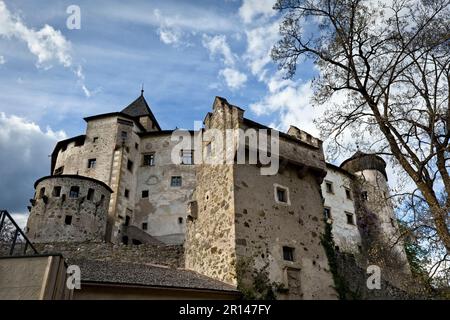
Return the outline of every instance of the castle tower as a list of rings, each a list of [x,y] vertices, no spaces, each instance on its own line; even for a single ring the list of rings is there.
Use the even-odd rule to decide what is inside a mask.
[[[410,274],[410,270],[394,211],[390,196],[385,161],[380,157],[374,154],[369,154],[358,151],[353,156],[342,163],[340,167],[357,176],[353,181],[353,189],[358,226],[361,234],[362,244],[368,257],[369,263],[378,265],[386,271],[385,276],[395,284],[398,272],[402,272],[406,274]]]
[[[37,243],[42,242],[62,242],[71,241],[75,242],[94,241],[100,242],[104,240],[106,225],[108,214],[108,206],[112,190],[104,183],[95,179],[87,177],[74,175],[56,175],[40,178],[35,184],[36,193],[35,197],[31,201],[32,204],[26,230],[30,240]]]
[[[239,287],[243,292],[255,292],[255,281],[263,287],[275,283],[281,286],[276,292],[277,298],[292,299],[330,299],[337,298],[325,251],[321,243],[321,235],[324,229],[323,208],[319,185],[325,175],[325,164],[321,141],[296,130],[291,130],[288,134],[276,131],[269,134],[279,135],[279,150],[270,148],[271,155],[279,159],[279,170],[273,175],[261,175],[262,162],[252,164],[247,157],[245,163],[240,163],[236,154],[230,157],[233,161],[221,164],[202,163],[197,170],[197,182],[186,234],[185,250],[186,268]],[[205,135],[212,129],[219,131],[221,136],[235,136],[230,130],[242,129],[247,134],[251,130],[255,131],[271,129],[245,118],[242,108],[229,104],[227,100],[217,97],[213,105],[213,111],[205,117]],[[251,147],[250,143],[240,144],[235,140],[223,145],[214,139],[210,140],[204,136],[203,156],[215,158],[223,149],[239,153],[239,148],[244,148],[247,155]]]

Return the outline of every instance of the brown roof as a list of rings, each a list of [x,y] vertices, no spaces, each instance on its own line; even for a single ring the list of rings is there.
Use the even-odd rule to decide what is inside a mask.
[[[129,263],[109,261],[100,261],[85,259],[69,259],[69,264],[73,265],[77,265],[81,268],[82,281],[87,282],[107,284],[117,284],[138,285],[152,287],[184,288],[200,290],[209,290],[231,292],[239,293],[235,287],[219,281],[205,276],[190,270],[173,268],[155,265],[139,263]]]

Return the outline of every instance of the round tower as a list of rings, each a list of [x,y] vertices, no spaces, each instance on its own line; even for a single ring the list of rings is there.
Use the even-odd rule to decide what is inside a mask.
[[[102,182],[92,178],[75,175],[57,175],[44,177],[36,181],[35,186],[36,193],[34,198],[30,200],[31,204],[30,217],[29,215],[26,231],[30,240],[37,243],[50,242],[60,242],[71,241],[75,242],[92,241],[104,241],[105,237],[106,225],[110,197],[112,192],[111,188]]]
[[[380,157],[375,154],[369,154],[358,151],[350,158],[344,161],[341,165],[342,168],[355,175],[356,179],[353,182],[354,203],[358,220],[358,224],[366,251],[369,255],[369,262],[376,264],[382,264],[392,270],[397,270],[409,273],[409,266],[403,244],[400,237],[400,234],[389,192],[388,177],[386,171],[386,162]]]

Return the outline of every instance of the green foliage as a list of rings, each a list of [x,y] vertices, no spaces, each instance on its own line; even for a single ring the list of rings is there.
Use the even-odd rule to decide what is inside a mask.
[[[360,295],[350,290],[346,281],[338,272],[338,265],[337,258],[335,250],[335,244],[332,233],[332,226],[325,221],[325,233],[322,235],[321,242],[327,256],[329,265],[333,278],[336,290],[341,300],[348,299],[358,299]]]

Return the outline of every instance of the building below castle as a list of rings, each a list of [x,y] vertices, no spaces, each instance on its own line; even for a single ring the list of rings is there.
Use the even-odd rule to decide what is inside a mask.
[[[326,163],[321,140],[293,126],[285,133],[271,129],[244,117],[244,110],[219,97],[215,98],[212,109],[204,119],[204,127],[196,131],[162,130],[141,92],[139,97],[121,111],[87,117],[85,134],[58,142],[51,156],[51,169],[49,175],[36,181],[26,232],[32,242],[43,245],[54,243],[72,245],[76,243],[157,246],[162,251],[175,245],[183,249],[183,269],[187,276],[193,272],[231,288],[252,291],[255,274],[264,274],[268,282],[278,284],[277,297],[284,299],[335,299],[337,294],[323,239],[327,223],[331,226],[336,251],[356,256],[366,256],[361,265],[371,264],[370,255],[364,255],[377,243],[393,252],[401,265],[400,270],[385,279],[394,283],[398,272],[409,274],[409,268],[402,244],[398,239],[398,228],[390,199],[384,160],[375,155],[358,152],[339,166]],[[269,165],[261,155],[251,161],[251,134],[243,138],[227,134],[233,132],[270,132],[270,138],[277,137],[277,142],[267,147],[267,155],[277,159],[278,167],[275,174],[261,174]],[[231,144],[220,143],[216,136],[230,138]],[[189,143],[181,147],[179,138],[183,135]],[[244,163],[239,162],[239,151],[244,155]],[[220,161],[224,154],[228,154],[227,161]],[[260,143],[265,139],[260,136],[255,140]],[[92,269],[86,269],[88,274],[96,274]]]

